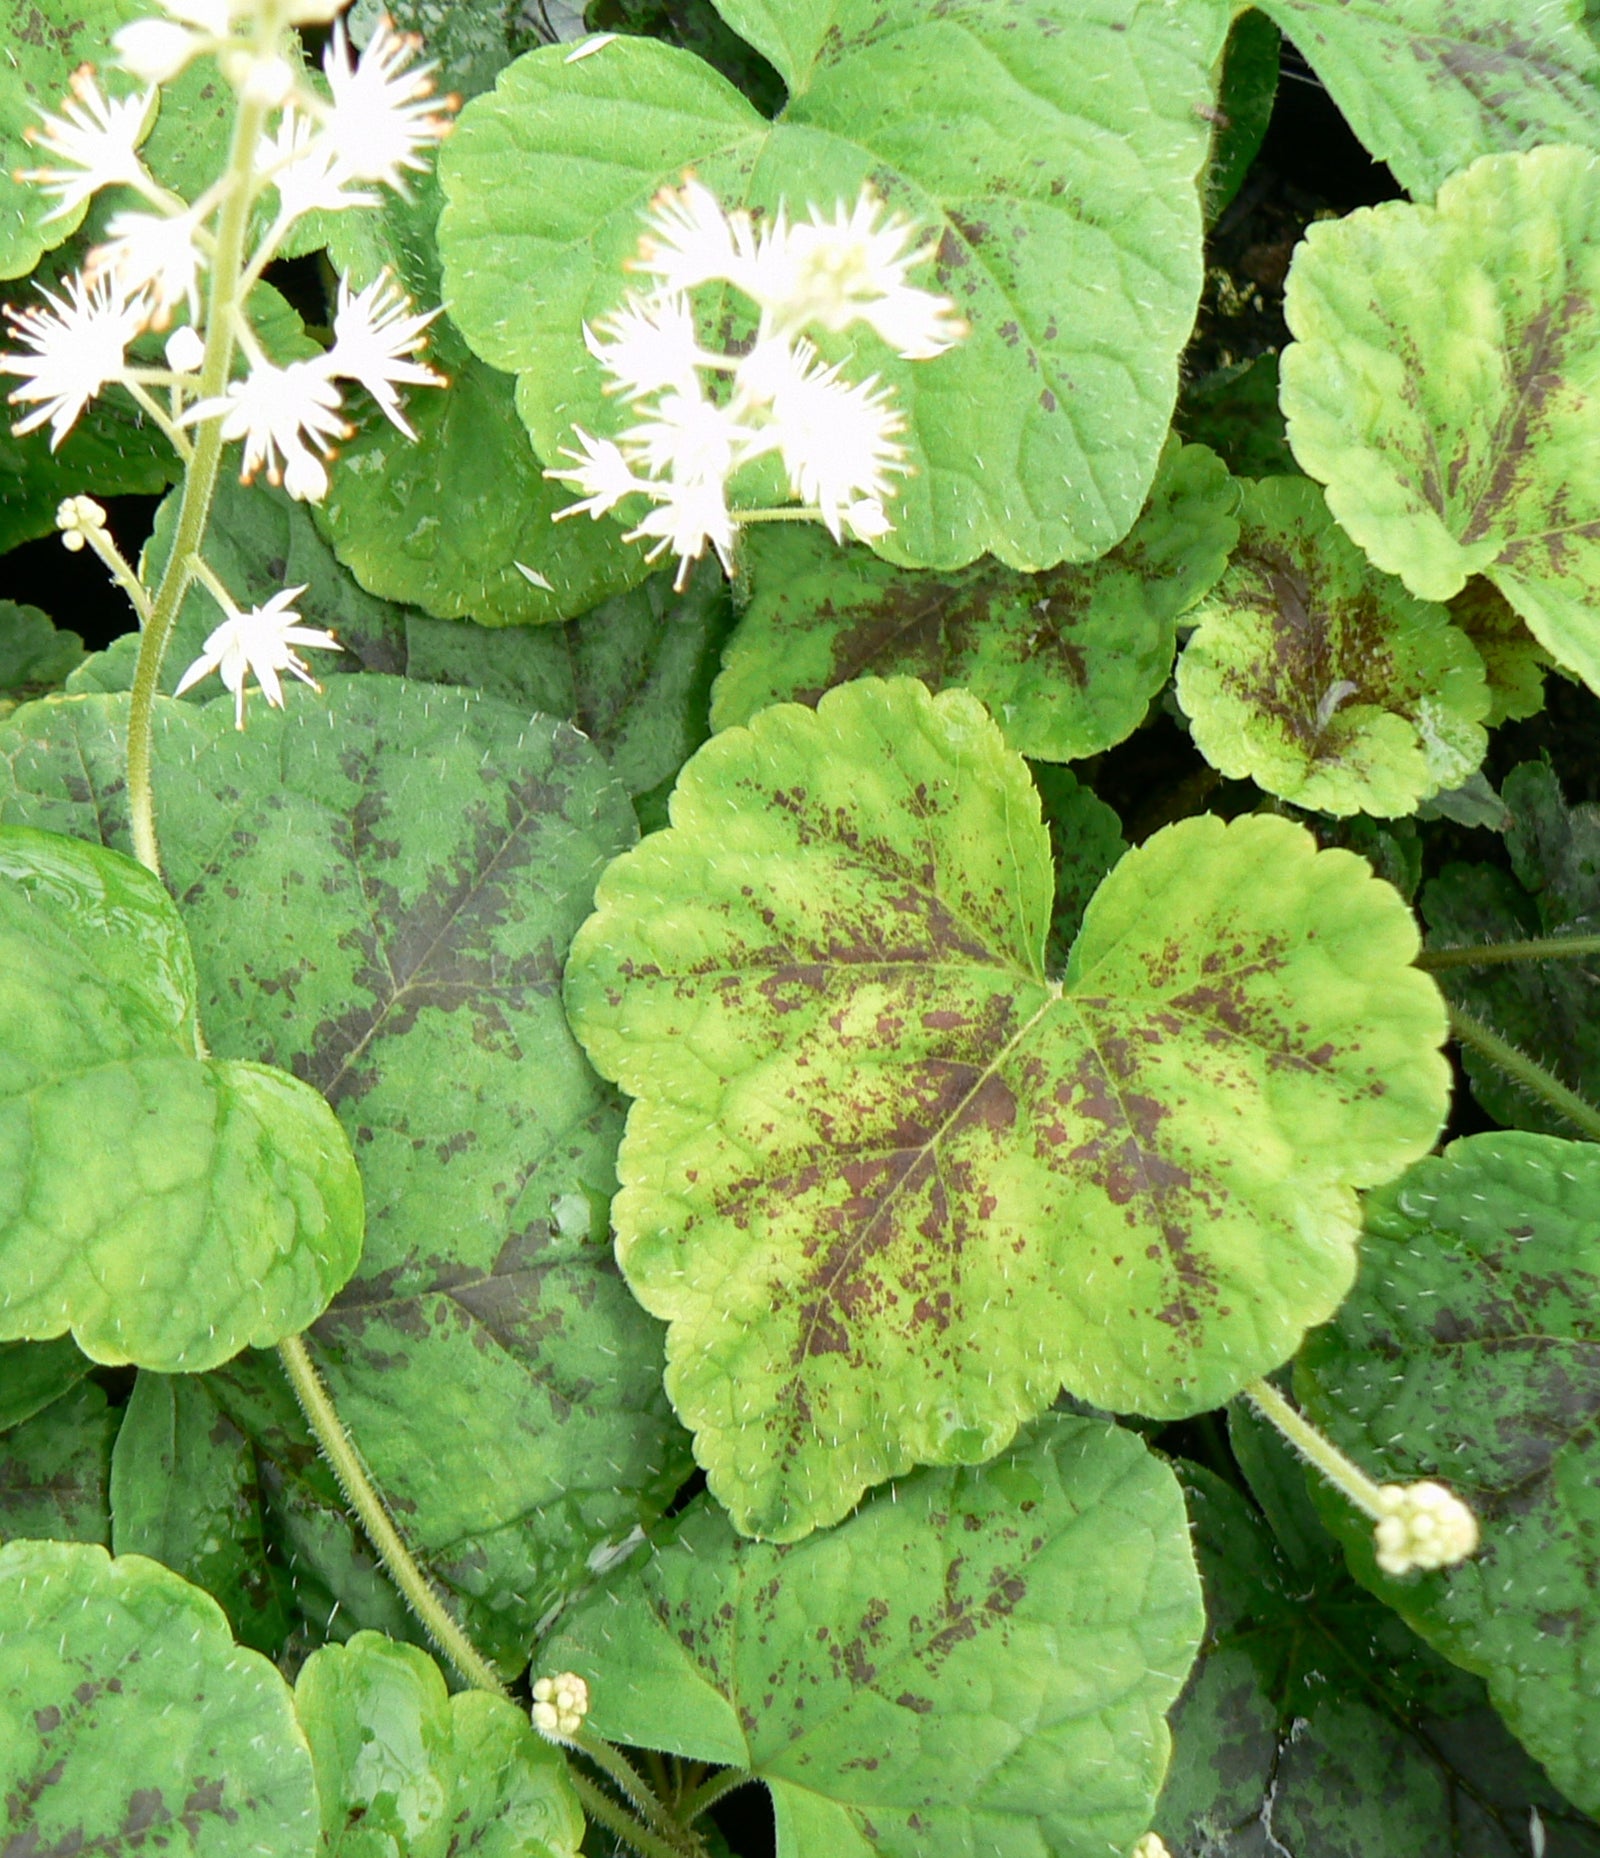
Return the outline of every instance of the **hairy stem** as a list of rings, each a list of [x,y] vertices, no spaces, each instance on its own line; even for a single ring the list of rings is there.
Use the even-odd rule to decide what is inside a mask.
[[[684,1821],[690,1824],[726,1795],[756,1780],[755,1776],[747,1770],[729,1767],[714,1774],[687,1795],[681,1804],[681,1814]]]
[[[1380,1505],[1380,1487],[1312,1425],[1264,1378],[1245,1386],[1244,1394],[1273,1426],[1346,1497],[1374,1521],[1381,1520],[1385,1512]]]
[[[432,1639],[468,1684],[504,1698],[509,1695],[498,1675],[467,1637],[407,1548],[368,1473],[301,1338],[289,1337],[278,1344],[278,1353],[304,1415],[341,1488],[394,1582]]]
[[[615,1834],[645,1858],[684,1858],[684,1849],[652,1832],[580,1770],[573,1766],[568,1772],[586,1815]]]
[[[696,1853],[700,1850],[699,1841],[685,1831],[619,1749],[593,1732],[580,1728],[571,1742],[611,1779],[647,1822],[679,1853]]]
[[[1600,1140],[1600,1112],[1531,1058],[1454,1003],[1448,1003],[1452,1033],[1462,1045],[1472,1048],[1553,1108],[1593,1140]]]
[[[1600,955],[1600,935],[1551,937],[1504,943],[1451,947],[1426,950],[1417,958],[1416,966],[1428,971],[1439,971],[1462,967]]]

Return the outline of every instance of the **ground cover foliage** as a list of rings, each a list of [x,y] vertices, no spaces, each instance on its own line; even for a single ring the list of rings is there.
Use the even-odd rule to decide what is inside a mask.
[[[281,595],[342,644],[278,705],[185,681],[218,617],[200,581],[181,596],[157,687],[136,691],[141,639],[115,588],[86,601],[53,532],[64,496],[99,497],[152,587],[183,543],[178,464],[149,418],[113,388],[65,434],[1,432],[0,970],[0,1851],[245,1858],[661,1858],[1600,1858],[1600,24],[1581,1],[1145,0],[399,0],[461,110],[431,169],[369,209],[309,212],[248,300],[264,350],[282,365],[328,349],[344,283],[443,304],[405,424],[360,400],[318,500],[223,467],[203,553],[241,606]],[[546,474],[619,416],[593,335],[635,282],[642,215],[687,172],[758,225],[874,192],[918,227],[965,338],[917,360],[860,322],[816,336],[821,361],[877,378],[905,416],[889,527],[767,522],[675,573]],[[25,133],[145,10],[128,0],[0,0],[0,295],[23,306],[104,240],[115,190],[51,216]],[[1472,1506],[1476,1553],[1395,1573],[1365,1512],[1268,1424],[1276,1389],[1378,1485],[1439,1481]],[[226,159],[233,93],[197,62],[166,85],[142,151],[159,183],[192,197]],[[347,1436],[426,1592],[467,1643],[431,1637],[329,1438]],[[1279,85],[1315,93],[1352,151],[1285,166]],[[162,863],[144,868],[129,758],[143,704]],[[735,355],[755,323],[724,291],[702,322]]]

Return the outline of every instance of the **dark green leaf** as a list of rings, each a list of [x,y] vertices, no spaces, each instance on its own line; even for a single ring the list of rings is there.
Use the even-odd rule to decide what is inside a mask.
[[[0,715],[20,701],[37,696],[62,683],[83,657],[83,641],[76,633],[57,630],[41,610],[0,599]]]
[[[71,1389],[89,1370],[91,1363],[68,1337],[46,1342],[0,1342],[0,1432],[16,1426]]]
[[[105,1393],[92,1381],[81,1381],[22,1423],[0,1434],[0,1542],[23,1536],[110,1545],[109,1478],[119,1415],[109,1407]]]
[[[1205,200],[1207,222],[1212,225],[1235,197],[1267,133],[1279,81],[1280,32],[1262,11],[1250,9],[1236,17],[1226,47],[1206,179]]]

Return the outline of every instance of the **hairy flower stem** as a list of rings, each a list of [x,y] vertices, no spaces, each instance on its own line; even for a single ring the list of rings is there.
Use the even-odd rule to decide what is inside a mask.
[[[726,1768],[714,1774],[689,1793],[681,1803],[680,1809],[683,1820],[690,1825],[726,1795],[743,1786],[753,1783],[757,1778],[749,1771],[736,1768]]]
[[[187,467],[172,548],[142,633],[130,699],[127,748],[128,794],[135,856],[150,870],[160,876],[152,781],[153,712],[163,658],[206,531],[222,453],[221,416],[202,421]],[[221,396],[232,366],[240,285],[253,196],[253,169],[258,141],[270,111],[267,105],[241,95],[235,118],[207,303],[206,340],[198,392],[203,399]],[[281,3],[264,5],[258,17],[257,46],[266,53],[275,50],[283,28]]]
[[[114,541],[105,529],[85,526],[77,532],[84,544],[92,550],[133,606],[141,628],[147,626],[150,615],[150,605],[147,593]]]
[[[569,1776],[585,1813],[590,1819],[607,1828],[644,1858],[685,1858],[685,1846],[661,1837],[647,1828],[578,1768],[569,1767]]]
[[[1600,935],[1551,937],[1514,942],[1453,947],[1425,950],[1417,959],[1416,966],[1434,972],[1455,968],[1494,964],[1600,955]]]
[[[685,1832],[683,1825],[669,1812],[619,1749],[603,1738],[586,1729],[580,1729],[572,1738],[572,1744],[606,1774],[633,1805],[645,1821],[679,1853],[698,1854],[701,1849],[698,1839]]]
[[[304,1415],[345,1496],[397,1587],[430,1636],[468,1684],[504,1698],[509,1695],[498,1675],[467,1637],[410,1553],[377,1492],[300,1336],[281,1340],[277,1351]]]
[[[1385,1515],[1380,1487],[1300,1414],[1268,1381],[1262,1379],[1245,1386],[1244,1394],[1270,1424],[1336,1488],[1371,1519],[1379,1522]]]
[[[1600,1141],[1600,1112],[1532,1059],[1452,1002],[1448,1007],[1452,1032],[1461,1044],[1478,1052],[1536,1097],[1545,1101],[1592,1140]]]

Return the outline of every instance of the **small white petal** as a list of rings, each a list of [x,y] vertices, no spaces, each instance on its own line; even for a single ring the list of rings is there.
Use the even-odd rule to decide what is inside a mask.
[[[757,245],[749,216],[740,210],[727,215],[714,195],[691,175],[677,188],[662,188],[653,200],[638,254],[629,267],[659,278],[662,292],[671,295],[688,292],[709,280],[724,279],[747,289]]]
[[[525,578],[529,583],[543,590],[553,591],[553,586],[546,576],[522,563],[514,560],[513,565]]]
[[[332,98],[322,129],[332,147],[336,166],[353,180],[380,183],[403,192],[404,172],[426,168],[420,152],[449,133],[451,100],[431,103],[433,61],[410,69],[421,41],[414,35],[396,33],[386,15],[380,18],[358,61],[352,63],[343,21],[336,21],[323,64]]]
[[[193,327],[186,325],[176,330],[165,344],[165,358],[169,368],[176,373],[190,373],[198,371],[204,359],[204,342]]]
[[[334,323],[335,343],[321,365],[328,375],[356,380],[365,387],[391,422],[412,440],[416,435],[401,412],[396,385],[447,386],[446,378],[419,362],[407,359],[424,345],[426,328],[442,312],[413,313],[409,299],[386,268],[367,288],[353,296],[346,280],[340,279]]]
[[[591,57],[616,40],[619,34],[606,32],[591,35],[567,54],[563,62],[569,64]]]

